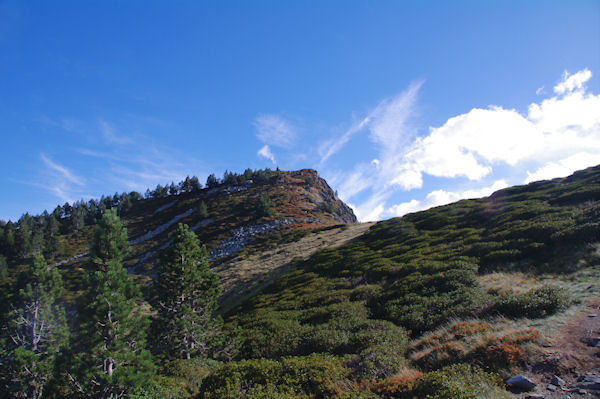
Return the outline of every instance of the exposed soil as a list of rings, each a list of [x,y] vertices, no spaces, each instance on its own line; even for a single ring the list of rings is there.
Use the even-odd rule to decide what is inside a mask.
[[[600,397],[600,384],[592,383],[590,377],[600,376],[600,346],[596,347],[591,345],[592,341],[600,336],[600,297],[588,303],[585,309],[568,322],[563,325],[558,333],[551,338],[544,346],[543,350],[536,362],[530,366],[529,371],[526,376],[539,385],[533,393],[520,393],[514,397],[525,398],[534,393],[549,399],[562,398],[571,398]],[[547,388],[555,374],[567,383],[562,387],[558,385],[554,393]]]

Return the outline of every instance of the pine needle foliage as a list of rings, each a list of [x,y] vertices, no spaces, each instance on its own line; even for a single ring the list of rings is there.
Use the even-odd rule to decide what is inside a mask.
[[[177,358],[189,359],[196,356],[205,357],[212,352],[214,343],[220,334],[222,323],[220,319],[213,316],[221,290],[218,275],[209,269],[206,247],[201,246],[195,233],[189,231],[189,226],[180,223],[175,232],[172,243],[162,254],[155,284],[157,317],[155,321],[155,329],[161,349]]]
[[[82,397],[107,398],[119,398],[149,381],[153,374],[154,368],[149,351],[145,350],[145,331],[149,320],[140,313],[137,303],[141,298],[140,291],[121,263],[129,248],[127,233],[115,211],[110,209],[103,215],[96,232],[90,248],[90,269],[84,280],[84,292],[79,298],[77,339],[76,344],[75,368],[70,376],[75,391]]]
[[[41,398],[46,387],[55,375],[58,352],[68,345],[68,333],[64,308],[56,302],[63,290],[62,279],[57,269],[50,270],[42,255],[37,253],[27,270],[20,274],[17,285],[18,291],[11,304],[11,312],[2,332],[4,336],[0,351],[2,381],[10,397],[21,398]]]

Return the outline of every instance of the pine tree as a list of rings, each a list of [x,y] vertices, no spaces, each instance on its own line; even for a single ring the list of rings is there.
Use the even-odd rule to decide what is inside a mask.
[[[17,251],[17,255],[25,257],[29,255],[32,251],[31,239],[30,235],[32,221],[30,215],[26,212],[19,220],[19,226],[15,234],[15,244]]]
[[[197,176],[193,176],[190,180],[191,192],[198,192],[202,189],[202,185],[199,181],[198,177]]]
[[[198,208],[200,216],[203,218],[207,218],[208,216],[208,211],[206,203],[203,201],[202,200]]]
[[[0,355],[3,360],[2,371],[4,383],[12,397],[27,398],[41,398],[45,388],[53,376],[59,351],[67,345],[68,335],[64,308],[56,303],[62,293],[63,287],[61,277],[57,269],[50,270],[41,254],[37,254],[28,270],[19,275],[18,292],[11,304],[11,311],[4,330],[4,353]]]
[[[8,265],[6,259],[3,255],[0,255],[0,281],[6,279],[8,276]]]
[[[5,230],[4,241],[2,250],[7,257],[13,257],[15,254],[15,235],[14,233],[15,227],[11,220],[5,225]]]
[[[207,188],[213,188],[218,186],[219,185],[219,181],[218,180],[214,174],[210,174],[207,178],[206,185]]]
[[[82,229],[85,225],[85,217],[86,211],[82,205],[73,208],[71,214],[70,223],[71,231],[76,232]]]
[[[62,248],[62,245],[59,239],[59,235],[60,225],[56,218],[54,214],[50,214],[47,220],[45,228],[44,241],[45,254],[50,257],[54,257]]]
[[[191,180],[189,176],[189,174],[182,183],[181,181],[181,191],[184,192],[190,192],[191,190]]]
[[[177,195],[179,191],[178,187],[172,182],[169,187],[169,191],[168,189],[169,195]]]
[[[90,249],[90,269],[84,281],[85,289],[79,300],[78,313],[78,334],[75,343],[79,353],[75,358],[75,367],[70,377],[76,391],[85,397],[112,398],[119,398],[147,382],[154,372],[154,367],[149,353],[145,348],[145,331],[148,319],[141,315],[137,302],[142,299],[140,291],[121,263],[129,248],[126,229],[124,229],[114,209],[110,209],[104,214],[95,233]]]
[[[207,252],[204,246],[200,246],[199,241],[195,234],[189,231],[188,226],[180,223],[177,228],[172,244],[162,253],[155,284],[157,296],[156,308],[158,313],[155,323],[155,331],[159,338],[159,342],[165,346],[162,350],[171,356],[188,359],[194,356],[208,356],[213,349],[213,344],[220,334],[222,325],[221,319],[213,317],[213,313],[217,307],[217,299],[221,292],[218,276],[209,269]]]

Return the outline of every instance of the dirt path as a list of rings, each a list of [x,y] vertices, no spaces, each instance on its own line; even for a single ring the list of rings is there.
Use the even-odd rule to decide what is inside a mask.
[[[600,383],[593,382],[595,376],[600,376],[600,347],[591,346],[592,341],[600,336],[600,297],[587,304],[586,308],[563,326],[559,332],[547,342],[539,359],[531,366],[530,371],[526,376],[538,384],[535,394],[539,394],[548,399],[581,398],[600,397]],[[548,387],[554,375],[558,376],[567,383],[562,387],[558,386],[554,392],[552,386]],[[526,398],[532,393],[515,395],[519,398]]]
[[[344,244],[364,233],[371,227],[374,223],[363,223],[361,224],[350,224],[343,228],[336,228],[309,235],[296,242],[283,244],[273,249],[268,250],[242,258],[237,258],[219,265],[215,270],[219,274],[223,290],[221,301],[220,313],[225,313],[241,303],[243,299],[255,294],[265,287],[276,278],[289,271],[289,263],[295,256],[304,259],[320,249],[336,247]]]

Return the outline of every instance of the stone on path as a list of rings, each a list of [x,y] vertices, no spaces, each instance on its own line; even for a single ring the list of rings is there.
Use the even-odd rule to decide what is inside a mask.
[[[526,377],[522,375],[517,375],[510,377],[506,382],[506,384],[513,388],[525,390],[531,390],[536,387],[537,384],[536,384],[532,381]]]

